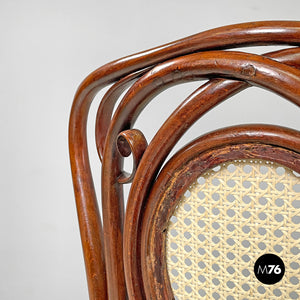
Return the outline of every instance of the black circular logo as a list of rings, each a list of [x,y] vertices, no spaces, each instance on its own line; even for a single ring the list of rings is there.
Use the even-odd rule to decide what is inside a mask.
[[[285,271],[285,267],[283,262],[281,258],[279,256],[272,254],[264,254],[258,258],[254,266],[254,272],[257,279],[261,282],[265,284],[270,284],[268,285],[274,284],[280,281],[284,275]]]

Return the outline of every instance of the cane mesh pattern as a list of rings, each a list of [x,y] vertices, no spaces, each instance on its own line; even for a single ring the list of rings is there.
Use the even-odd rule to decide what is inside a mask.
[[[167,234],[166,247],[168,272],[175,299],[224,299],[228,300],[239,299],[300,299],[300,249],[299,245],[300,231],[300,178],[298,174],[289,169],[275,163],[263,161],[241,160],[243,161],[233,161],[217,167],[204,174],[193,183],[184,195],[170,220]],[[255,261],[264,253],[272,253],[278,255],[285,262],[285,274],[281,281],[273,285],[266,285],[257,280],[253,271]]]

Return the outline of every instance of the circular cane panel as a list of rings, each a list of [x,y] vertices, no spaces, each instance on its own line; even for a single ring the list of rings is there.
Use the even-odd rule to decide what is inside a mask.
[[[166,240],[167,265],[169,277],[174,295],[176,299],[300,299],[300,247],[299,243],[300,233],[300,179],[299,175],[286,167],[282,167],[276,163],[260,160],[256,161],[248,159],[228,162],[205,173],[194,182],[185,193],[170,220]],[[264,284],[257,279],[254,273],[254,265],[258,258],[267,253],[274,254],[281,258],[285,266],[285,272],[283,278],[275,284]],[[279,267],[274,266],[272,271],[279,272]],[[269,268],[260,271],[269,272]]]

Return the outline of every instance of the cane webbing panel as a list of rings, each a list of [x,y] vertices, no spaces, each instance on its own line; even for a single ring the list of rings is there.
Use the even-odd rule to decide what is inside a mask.
[[[298,299],[300,295],[300,249],[299,245],[300,229],[300,181],[299,174],[272,162],[247,160],[230,162],[207,172],[197,179],[190,187],[183,197],[170,220],[167,235],[166,247],[168,271],[175,299]],[[272,253],[278,255],[284,262],[286,271],[282,280],[272,285],[266,285],[257,280],[253,270],[255,261],[264,253]]]

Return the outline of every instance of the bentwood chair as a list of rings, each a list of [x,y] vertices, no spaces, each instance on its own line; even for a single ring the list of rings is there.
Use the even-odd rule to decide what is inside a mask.
[[[77,91],[70,116],[69,141],[72,172],[90,299],[271,299],[300,299],[300,213],[300,131],[274,125],[239,125],[214,131],[195,139],[165,163],[166,158],[178,140],[194,122],[219,103],[253,85],[266,89],[300,106],[300,22],[269,21],[233,25],[207,31],[143,52],[117,60],[97,69],[84,80]],[[145,106],[162,91],[178,83],[209,79],[194,92],[173,112],[148,145],[141,131],[134,129],[134,123]],[[99,214],[88,158],[86,130],[87,117],[90,105],[98,91],[108,84],[112,84],[100,103],[96,119],[96,145],[102,164],[102,201],[103,229]],[[227,49],[254,45],[280,45],[289,47],[275,52],[258,55]],[[132,154],[134,163],[132,175],[123,171],[123,158]],[[124,209],[122,185],[132,181],[126,209]],[[113,115],[114,105],[123,92],[128,89]]]

